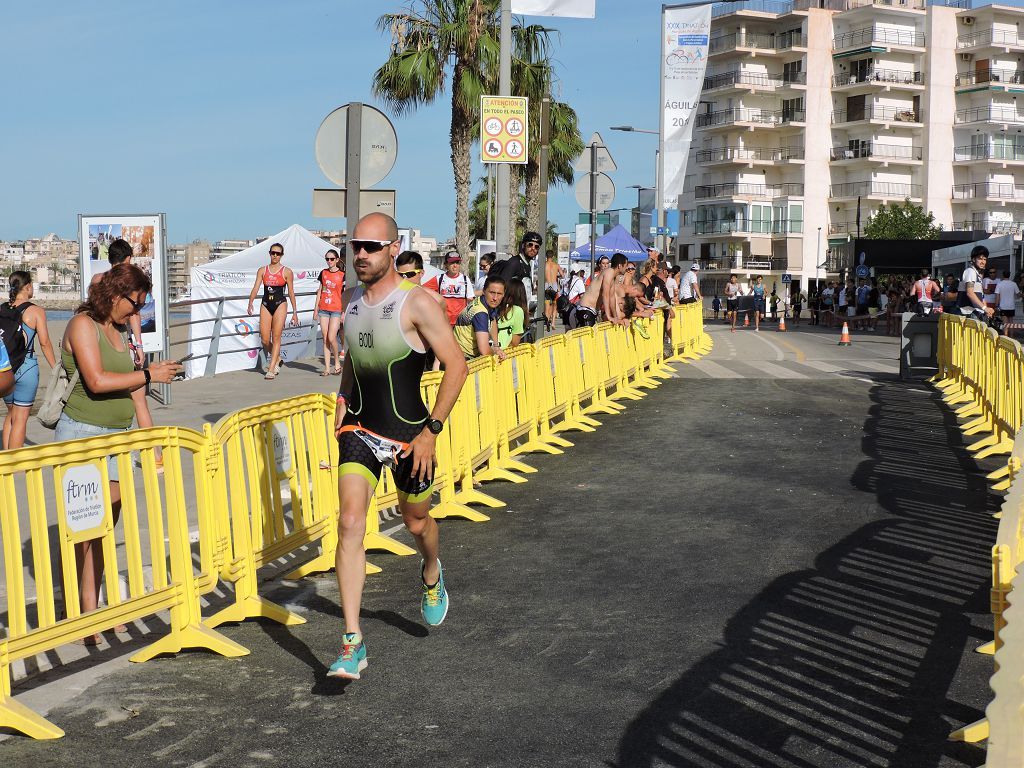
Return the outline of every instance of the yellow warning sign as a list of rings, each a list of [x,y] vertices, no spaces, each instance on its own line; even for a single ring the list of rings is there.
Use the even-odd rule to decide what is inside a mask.
[[[528,159],[528,97],[481,96],[481,132],[480,137],[481,163],[510,163],[525,164]]]

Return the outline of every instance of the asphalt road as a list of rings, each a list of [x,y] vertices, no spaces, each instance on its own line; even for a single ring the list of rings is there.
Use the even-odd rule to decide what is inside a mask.
[[[988,551],[996,530],[982,471],[965,456],[952,418],[928,389],[841,360],[884,360],[896,347],[881,341],[875,354],[863,343],[831,357],[834,342],[790,332],[785,340],[808,359],[840,360],[839,370],[789,379],[755,369],[719,379],[689,368],[593,434],[578,435],[566,456],[534,458],[540,472],[524,485],[489,484],[488,491],[508,502],[487,524],[442,521],[442,555],[453,604],[444,626],[427,630],[418,613],[418,559],[374,555],[385,572],[367,579],[364,625],[371,662],[361,681],[345,685],[324,676],[340,645],[340,612],[331,575],[271,588],[310,621],[293,629],[255,622],[223,630],[253,653],[234,661],[199,652],[118,669],[48,713],[68,734],[55,743],[16,738],[0,743],[0,766],[321,766],[747,766],[766,767],[973,766],[983,763],[983,750],[945,741],[949,730],[983,715],[992,660],[971,651],[990,637]],[[737,358],[780,363],[763,340],[729,335]],[[715,327],[716,350],[708,359],[730,368],[729,347]],[[797,363],[798,352],[785,351],[782,367]]]

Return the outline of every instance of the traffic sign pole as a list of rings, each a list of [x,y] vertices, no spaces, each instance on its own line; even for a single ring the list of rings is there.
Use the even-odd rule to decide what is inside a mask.
[[[360,166],[362,115],[362,103],[354,102],[349,105],[347,116],[346,147],[346,226],[349,241],[354,235],[354,231],[360,216],[360,185],[361,181]],[[346,247],[345,264],[349,281],[355,277],[353,248]]]
[[[589,198],[590,220],[590,276],[593,278],[595,267],[596,231],[596,198],[597,194],[596,171],[596,165],[597,147],[596,143],[592,143],[590,148],[591,152],[590,165],[590,194]]]
[[[541,103],[540,124],[540,144],[538,158],[538,172],[541,180],[540,189],[540,216],[541,232],[545,234],[547,230],[548,196],[548,146],[550,139],[550,98],[545,96]],[[546,318],[546,268],[547,262],[546,249],[557,250],[557,244],[545,243],[546,248],[538,254],[538,290],[537,294],[539,306]],[[540,339],[546,334],[546,323],[535,324],[535,338]]]

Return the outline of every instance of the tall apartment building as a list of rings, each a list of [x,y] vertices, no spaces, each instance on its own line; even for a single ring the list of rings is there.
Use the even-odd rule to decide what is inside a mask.
[[[189,293],[191,286],[191,267],[210,261],[211,247],[209,242],[196,239],[189,244],[169,245],[167,249],[167,260],[168,292],[171,300],[175,300]]]
[[[772,276],[790,273],[803,284],[826,275],[829,248],[855,236],[879,206],[909,199],[931,211],[944,228],[1020,234],[1024,214],[1024,103],[1017,108],[1014,84],[1024,82],[1024,37],[1018,37],[1024,9],[994,5],[971,10],[913,0],[756,0],[715,6],[701,110],[696,119],[686,187],[679,203],[685,218],[680,240],[684,258],[697,258],[709,269]]]

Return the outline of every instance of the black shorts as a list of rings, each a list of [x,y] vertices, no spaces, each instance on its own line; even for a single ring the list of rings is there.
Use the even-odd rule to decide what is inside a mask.
[[[384,465],[366,443],[352,431],[345,431],[339,437],[339,475],[358,474],[366,478],[371,487],[371,493],[376,487]],[[400,499],[415,502],[429,499],[432,494],[432,480],[422,481],[412,476],[412,456],[405,458],[399,458],[392,472]],[[422,430],[423,424],[406,426],[392,431],[402,434],[392,434],[385,436],[390,439],[406,443],[411,442]],[[353,420],[345,419],[345,425],[358,423]]]
[[[598,321],[598,316],[595,310],[584,306],[576,305],[569,311],[569,321],[568,325],[572,329],[583,327],[595,327]]]
[[[738,298],[730,298],[726,300],[726,305],[727,311],[732,312],[737,311],[738,307]]]
[[[556,290],[550,288],[546,288],[544,293],[546,300],[550,301],[554,301],[557,294]]]
[[[1015,315],[1015,310],[1011,309],[1011,310],[1002,309],[998,311],[1002,317],[1009,318],[1013,318]]]
[[[264,295],[261,303],[267,310],[272,317],[278,308],[286,303],[286,299],[283,286],[264,286]]]

